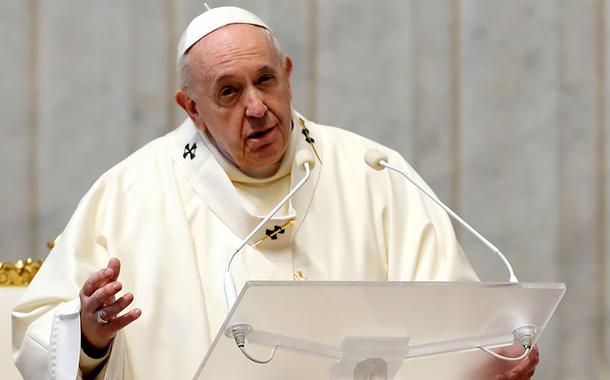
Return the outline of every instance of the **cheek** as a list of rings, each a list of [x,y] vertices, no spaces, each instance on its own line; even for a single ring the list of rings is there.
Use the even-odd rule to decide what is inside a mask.
[[[231,128],[227,126],[226,128],[221,128],[218,132],[219,138],[222,142],[222,144],[226,146],[234,149],[242,145],[242,143],[240,135],[236,128]]]
[[[237,117],[227,120],[225,124],[221,124],[218,132],[222,139],[220,143],[222,144],[227,152],[236,159],[237,159],[242,155],[245,148],[245,142],[242,136],[242,119]]]
[[[219,112],[214,119],[214,123],[209,128],[210,132],[217,141],[221,141],[226,145],[239,145],[241,138],[241,119],[235,109],[230,112]]]
[[[287,90],[286,88],[287,97],[290,103],[292,100],[292,89],[289,83],[287,83]]]

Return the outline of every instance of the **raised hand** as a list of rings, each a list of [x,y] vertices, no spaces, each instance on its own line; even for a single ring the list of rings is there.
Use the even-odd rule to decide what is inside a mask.
[[[104,352],[118,331],[137,319],[141,314],[141,309],[134,309],[120,316],[119,313],[125,309],[132,302],[134,297],[131,293],[127,293],[116,300],[116,295],[122,288],[122,284],[117,281],[120,271],[120,261],[116,258],[111,258],[106,267],[96,272],[87,279],[80,292],[81,309],[80,314],[82,337],[82,346],[85,351],[92,356],[100,352]]]

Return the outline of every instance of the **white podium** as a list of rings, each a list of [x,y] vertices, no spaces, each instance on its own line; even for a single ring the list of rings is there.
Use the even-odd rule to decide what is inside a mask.
[[[529,334],[534,342],[539,338],[566,291],[566,284],[502,283],[378,282],[287,282],[263,281],[246,283],[193,379],[309,380],[364,379],[488,379],[502,362],[476,347],[496,348],[513,345],[515,334]],[[245,351],[255,359],[266,360],[277,345],[277,350],[272,360],[265,364],[258,364],[248,359],[238,348],[231,331],[246,334]]]

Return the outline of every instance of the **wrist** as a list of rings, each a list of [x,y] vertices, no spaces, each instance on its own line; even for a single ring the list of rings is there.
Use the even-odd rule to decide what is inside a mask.
[[[102,358],[107,355],[111,345],[112,340],[104,346],[98,346],[91,344],[87,338],[81,333],[81,347],[85,354],[90,357],[96,359]]]

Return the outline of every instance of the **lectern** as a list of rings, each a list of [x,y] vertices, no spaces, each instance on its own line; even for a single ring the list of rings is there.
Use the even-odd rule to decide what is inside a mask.
[[[525,340],[537,341],[566,291],[566,284],[506,283],[393,282],[309,282],[251,281],[245,285],[197,371],[193,379],[309,380],[396,379],[488,379],[498,365],[504,364],[480,348],[497,349]],[[235,342],[244,340],[243,354]],[[245,356],[255,360],[268,363],[259,364]]]

